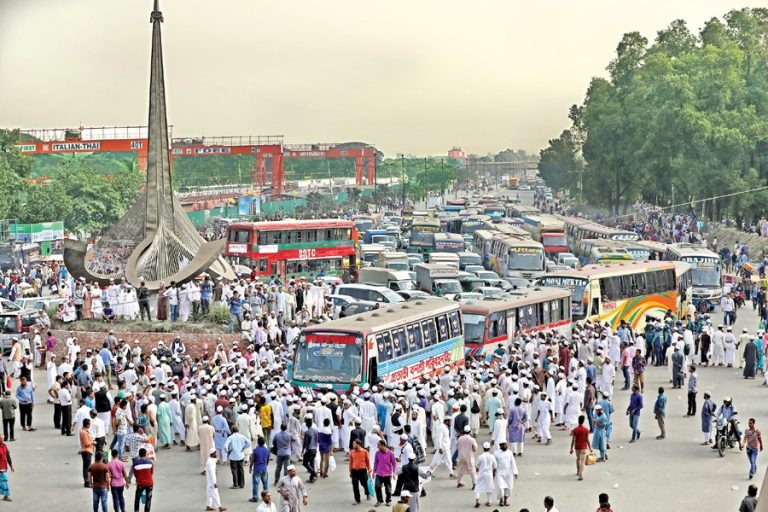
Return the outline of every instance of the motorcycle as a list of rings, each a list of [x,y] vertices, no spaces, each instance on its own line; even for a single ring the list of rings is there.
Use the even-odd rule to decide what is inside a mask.
[[[734,413],[730,420],[726,419],[722,414],[718,415],[716,422],[716,429],[715,444],[714,448],[716,448],[720,457],[724,457],[727,449],[739,445],[740,441],[736,427],[738,425],[738,421],[734,416],[738,413]]]

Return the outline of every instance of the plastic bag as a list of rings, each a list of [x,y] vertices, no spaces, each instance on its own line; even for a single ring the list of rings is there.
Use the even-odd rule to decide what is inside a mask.
[[[328,462],[328,467],[330,471],[335,471],[337,466],[336,463],[335,459],[333,455],[331,455]]]
[[[373,496],[375,492],[372,477],[371,479],[370,474],[367,479],[367,484],[368,494],[369,496]]]
[[[585,461],[585,465],[594,465],[597,461],[597,455],[593,452],[586,454]]]

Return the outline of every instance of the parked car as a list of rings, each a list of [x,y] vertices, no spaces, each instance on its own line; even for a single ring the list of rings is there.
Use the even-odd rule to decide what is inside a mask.
[[[492,298],[500,298],[505,293],[502,289],[494,287],[486,286],[484,287],[480,287],[473,290],[472,292],[481,294],[485,299]]]
[[[467,300],[483,300],[484,297],[482,293],[468,292],[462,292],[454,295],[454,300],[458,301]]]
[[[64,299],[59,297],[27,297],[23,298],[19,298],[13,303],[16,305],[22,310],[35,310],[44,309],[46,310],[51,307],[58,307],[59,304],[64,302]],[[9,311],[5,307],[3,303],[3,311]]]
[[[441,298],[427,293],[423,291],[417,290],[401,290],[396,292],[407,301],[421,300],[434,299],[441,299]]]
[[[339,295],[349,296],[361,301],[365,301],[385,303],[397,303],[405,301],[402,297],[392,290],[385,287],[362,284],[345,284],[337,287],[336,292]]]
[[[376,304],[372,302],[366,301],[361,301],[348,304],[342,308],[339,314],[339,318],[343,318],[351,316],[365,312],[370,311],[375,308]]]
[[[10,352],[13,338],[19,338],[22,333],[30,333],[30,328],[35,325],[38,317],[37,312],[31,310],[25,311],[18,310],[11,312],[5,312],[0,315],[0,349],[4,355]]]

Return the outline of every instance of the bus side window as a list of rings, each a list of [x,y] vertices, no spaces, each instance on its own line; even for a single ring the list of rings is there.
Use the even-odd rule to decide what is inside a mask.
[[[557,322],[561,320],[559,309],[559,300],[553,300],[550,304],[550,320],[552,323]]]
[[[546,301],[541,304],[541,306],[543,321],[542,323],[545,325],[551,323],[551,318],[549,306],[549,302]]]
[[[406,336],[405,328],[400,328],[393,331],[393,339],[399,347],[397,355],[400,356],[408,354],[409,350],[408,342]]]
[[[436,343],[436,330],[433,317],[429,319],[421,322],[422,327],[424,340],[424,346],[429,347]]]
[[[379,347],[379,361],[382,362],[387,361],[393,358],[393,353],[391,337],[388,331],[377,336],[377,340]]]
[[[489,338],[494,338],[507,335],[506,314],[504,311],[500,312],[492,313],[489,318],[488,335]]]
[[[267,272],[268,268],[268,259],[266,258],[261,258],[258,260],[259,264],[258,268],[260,273]]]
[[[406,331],[407,335],[409,350],[411,353],[423,347],[418,346],[416,340],[414,332],[414,327],[416,327],[412,324],[406,327]]]
[[[449,314],[450,320],[451,337],[456,337],[461,335],[461,322],[459,321],[459,317],[458,312],[453,312]]]
[[[450,338],[448,330],[448,324],[445,315],[438,315],[437,319],[439,338],[440,342],[446,341]]]

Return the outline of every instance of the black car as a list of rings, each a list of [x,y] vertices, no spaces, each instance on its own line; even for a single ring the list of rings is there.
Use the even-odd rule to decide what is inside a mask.
[[[341,310],[339,314],[339,318],[347,317],[362,313],[373,310],[378,305],[375,303],[359,302],[356,302],[345,305]]]

